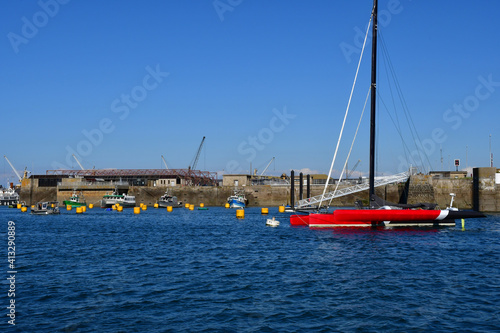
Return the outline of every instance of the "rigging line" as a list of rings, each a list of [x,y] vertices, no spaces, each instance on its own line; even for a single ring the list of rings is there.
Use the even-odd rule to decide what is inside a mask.
[[[396,109],[396,104],[394,98],[391,81],[389,77],[389,70],[386,70],[388,84],[391,94],[392,103],[394,115],[396,119],[396,123],[392,118],[391,114],[387,106],[384,101],[383,103],[389,116],[399,134],[401,141],[403,145],[403,151],[405,155],[406,161],[410,160],[408,154],[410,151],[406,143],[402,134],[402,129],[401,124],[399,120],[398,113]],[[391,66],[388,51],[386,46],[382,35],[381,34],[382,48],[384,57],[383,58],[386,64],[386,69],[391,69]],[[394,81],[396,81],[394,77],[394,70],[392,69],[391,73]],[[399,98],[401,99],[401,95],[398,93]],[[383,99],[379,94],[379,98]],[[408,118],[407,121],[408,123]]]
[[[390,119],[393,123],[400,138],[402,142],[406,159],[409,160],[411,159],[411,154],[409,157],[408,154],[410,151],[410,150],[405,141],[401,131],[396,125],[392,116],[388,110],[387,105],[386,105],[382,96],[378,95],[378,98],[384,106],[385,109]],[[415,162],[414,159],[413,162]]]
[[[393,86],[390,84],[391,80],[390,80],[388,71],[387,70],[385,72],[387,76],[388,77],[386,77],[391,97],[394,110],[393,111],[396,118],[396,124],[398,127],[401,132],[401,125],[399,119],[398,114],[396,111],[396,104],[394,98]],[[383,38],[381,33],[380,32],[380,36],[382,43],[382,49],[384,57],[383,58],[385,66],[386,69],[390,66],[387,63],[387,50],[384,43],[383,42]]]
[[[347,168],[347,164],[349,159],[358,133],[364,113],[370,95],[371,89],[371,84],[368,90],[364,105],[358,124],[357,128],[355,132],[353,140],[348,154],[342,171],[334,191],[334,193],[327,206],[327,210],[328,209],[338,189],[341,180],[343,175]]]
[[[422,154],[421,150],[417,147],[417,140],[415,140],[415,135],[420,143],[421,141],[419,135],[404,97],[401,87],[393,66],[383,38],[381,38],[382,42],[383,48],[386,52],[385,56],[387,57],[389,68],[393,77],[394,82],[396,86],[398,94],[408,125],[411,134],[414,141],[416,150],[423,164],[424,160],[421,155]],[[432,164],[431,164],[428,156],[424,152],[424,155],[427,161],[428,165],[432,168]]]
[[[379,93],[379,98],[381,99],[386,111],[394,125],[400,137],[403,148],[403,152],[405,156],[405,161],[409,161],[408,153],[406,153],[410,151],[407,147],[406,143],[402,134],[402,129],[401,124],[399,119],[394,96],[393,87],[390,80],[388,71],[386,70],[387,77],[386,77],[390,93],[392,104],[392,111],[396,120],[394,121],[392,117],[391,112],[389,108],[386,104],[381,95]],[[389,67],[386,62],[388,58],[384,57],[384,59],[386,66],[385,68]],[[383,49],[385,55],[386,49],[383,44],[382,50]]]
[[[418,131],[413,120],[412,115],[407,104],[405,99],[398,79],[393,68],[392,63],[389,56],[388,57],[389,61],[391,65],[392,72],[394,73],[394,79],[400,95],[401,103],[405,112],[405,116],[407,117],[408,124],[412,131],[412,135],[417,136],[418,142],[422,142]],[[417,145],[417,141],[415,139],[415,144],[417,152],[421,155],[423,153],[427,162],[429,167],[432,169],[432,164],[429,159],[429,156],[424,152],[419,149]],[[422,165],[424,163],[424,159],[420,156],[419,156],[422,161]]]
[[[339,146],[342,136],[350,106],[350,105],[358,74],[364,52],[365,46],[372,20],[373,13],[369,21],[362,48],[355,76],[348,102],[343,122],[336,147],[333,159],[330,167],[329,172],[321,198],[318,207],[321,207],[322,202],[328,185],[336,158]]]

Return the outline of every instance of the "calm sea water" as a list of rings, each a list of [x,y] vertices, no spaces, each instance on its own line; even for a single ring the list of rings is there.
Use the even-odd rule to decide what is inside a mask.
[[[137,216],[130,209],[121,213],[99,209],[88,210],[84,215],[63,211],[60,216],[32,216],[18,210],[1,207],[2,264],[1,307],[7,315],[9,282],[7,255],[7,221],[14,221],[16,234],[15,327],[10,326],[6,315],[2,316],[1,329],[23,332],[173,332],[177,331],[238,332],[354,331],[379,332],[391,331],[404,332],[449,331],[491,332],[500,330],[500,215],[490,215],[487,219],[467,220],[464,231],[460,226],[436,230],[311,230],[307,228],[290,227],[287,216],[270,207],[269,217],[274,216],[282,222],[277,228],[267,227],[259,208],[247,208],[243,221],[236,219],[234,210],[211,208],[206,211],[178,209],[171,212],[151,208]]]

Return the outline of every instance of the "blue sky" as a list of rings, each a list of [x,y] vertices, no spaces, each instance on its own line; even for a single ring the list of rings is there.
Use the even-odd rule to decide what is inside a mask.
[[[372,1],[255,1],[241,0],[199,1],[111,1],[52,0],[27,1],[5,0],[0,14],[2,74],[0,78],[2,121],[2,151],[20,171],[25,168],[38,175],[48,169],[79,168],[70,155],[76,152],[85,168],[162,168],[161,155],[165,156],[170,168],[188,168],[204,135],[207,139],[196,168],[217,172],[242,172],[251,166],[262,171],[273,156],[277,159],[269,168],[269,173],[280,174],[291,169],[326,173],[330,166],[356,68],[359,33],[368,23]],[[489,166],[489,134],[495,159],[500,159],[498,129],[500,105],[499,27],[496,16],[500,9],[500,2],[379,0],[380,29],[407,106],[423,146],[415,146],[413,138],[403,130],[409,153],[424,149],[434,170],[441,170],[441,148],[444,169],[449,170],[452,159],[461,159],[461,166]],[[404,165],[402,144],[386,111],[379,108],[377,170],[384,173],[398,173]],[[340,169],[356,127],[369,82],[369,55],[362,66],[336,170]],[[368,166],[368,116],[364,117],[349,165],[361,160],[357,170],[366,173]],[[381,59],[379,69],[379,100],[392,101],[390,90],[382,78],[386,76]],[[0,184],[16,180],[8,164],[3,160]]]

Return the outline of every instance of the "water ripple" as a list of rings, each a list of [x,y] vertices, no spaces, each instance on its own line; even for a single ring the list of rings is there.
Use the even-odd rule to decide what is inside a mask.
[[[373,332],[470,331],[491,332],[500,330],[500,251],[500,216],[494,215],[482,220],[467,221],[466,229],[455,228],[432,230],[315,230],[290,227],[285,216],[269,209],[282,222],[278,228],[267,228],[258,208],[246,209],[245,220],[236,220],[233,210],[211,208],[207,211],[191,211],[180,209],[168,214],[165,210],[149,210],[136,216],[129,210],[119,214],[98,209],[90,210],[82,216],[66,212],[57,217],[22,216],[17,210],[1,208],[0,213],[5,220],[16,220],[17,277],[17,327],[20,331],[43,332],[182,332],[187,331],[214,332],[295,332],[299,331],[330,332],[360,331]]]

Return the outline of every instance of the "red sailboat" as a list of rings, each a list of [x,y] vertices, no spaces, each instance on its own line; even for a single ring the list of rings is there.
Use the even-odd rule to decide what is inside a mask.
[[[344,227],[375,227],[379,226],[400,227],[426,227],[455,226],[455,219],[475,218],[486,217],[482,213],[474,211],[464,211],[451,207],[444,210],[436,209],[436,204],[417,204],[413,205],[390,203],[380,198],[375,195],[375,133],[376,71],[377,39],[377,0],[374,0],[372,15],[373,24],[372,29],[372,62],[371,85],[370,150],[369,185],[369,207],[360,207],[356,209],[337,209],[332,212],[313,212],[291,215],[290,219],[291,225],[299,226],[299,225],[317,228]]]

